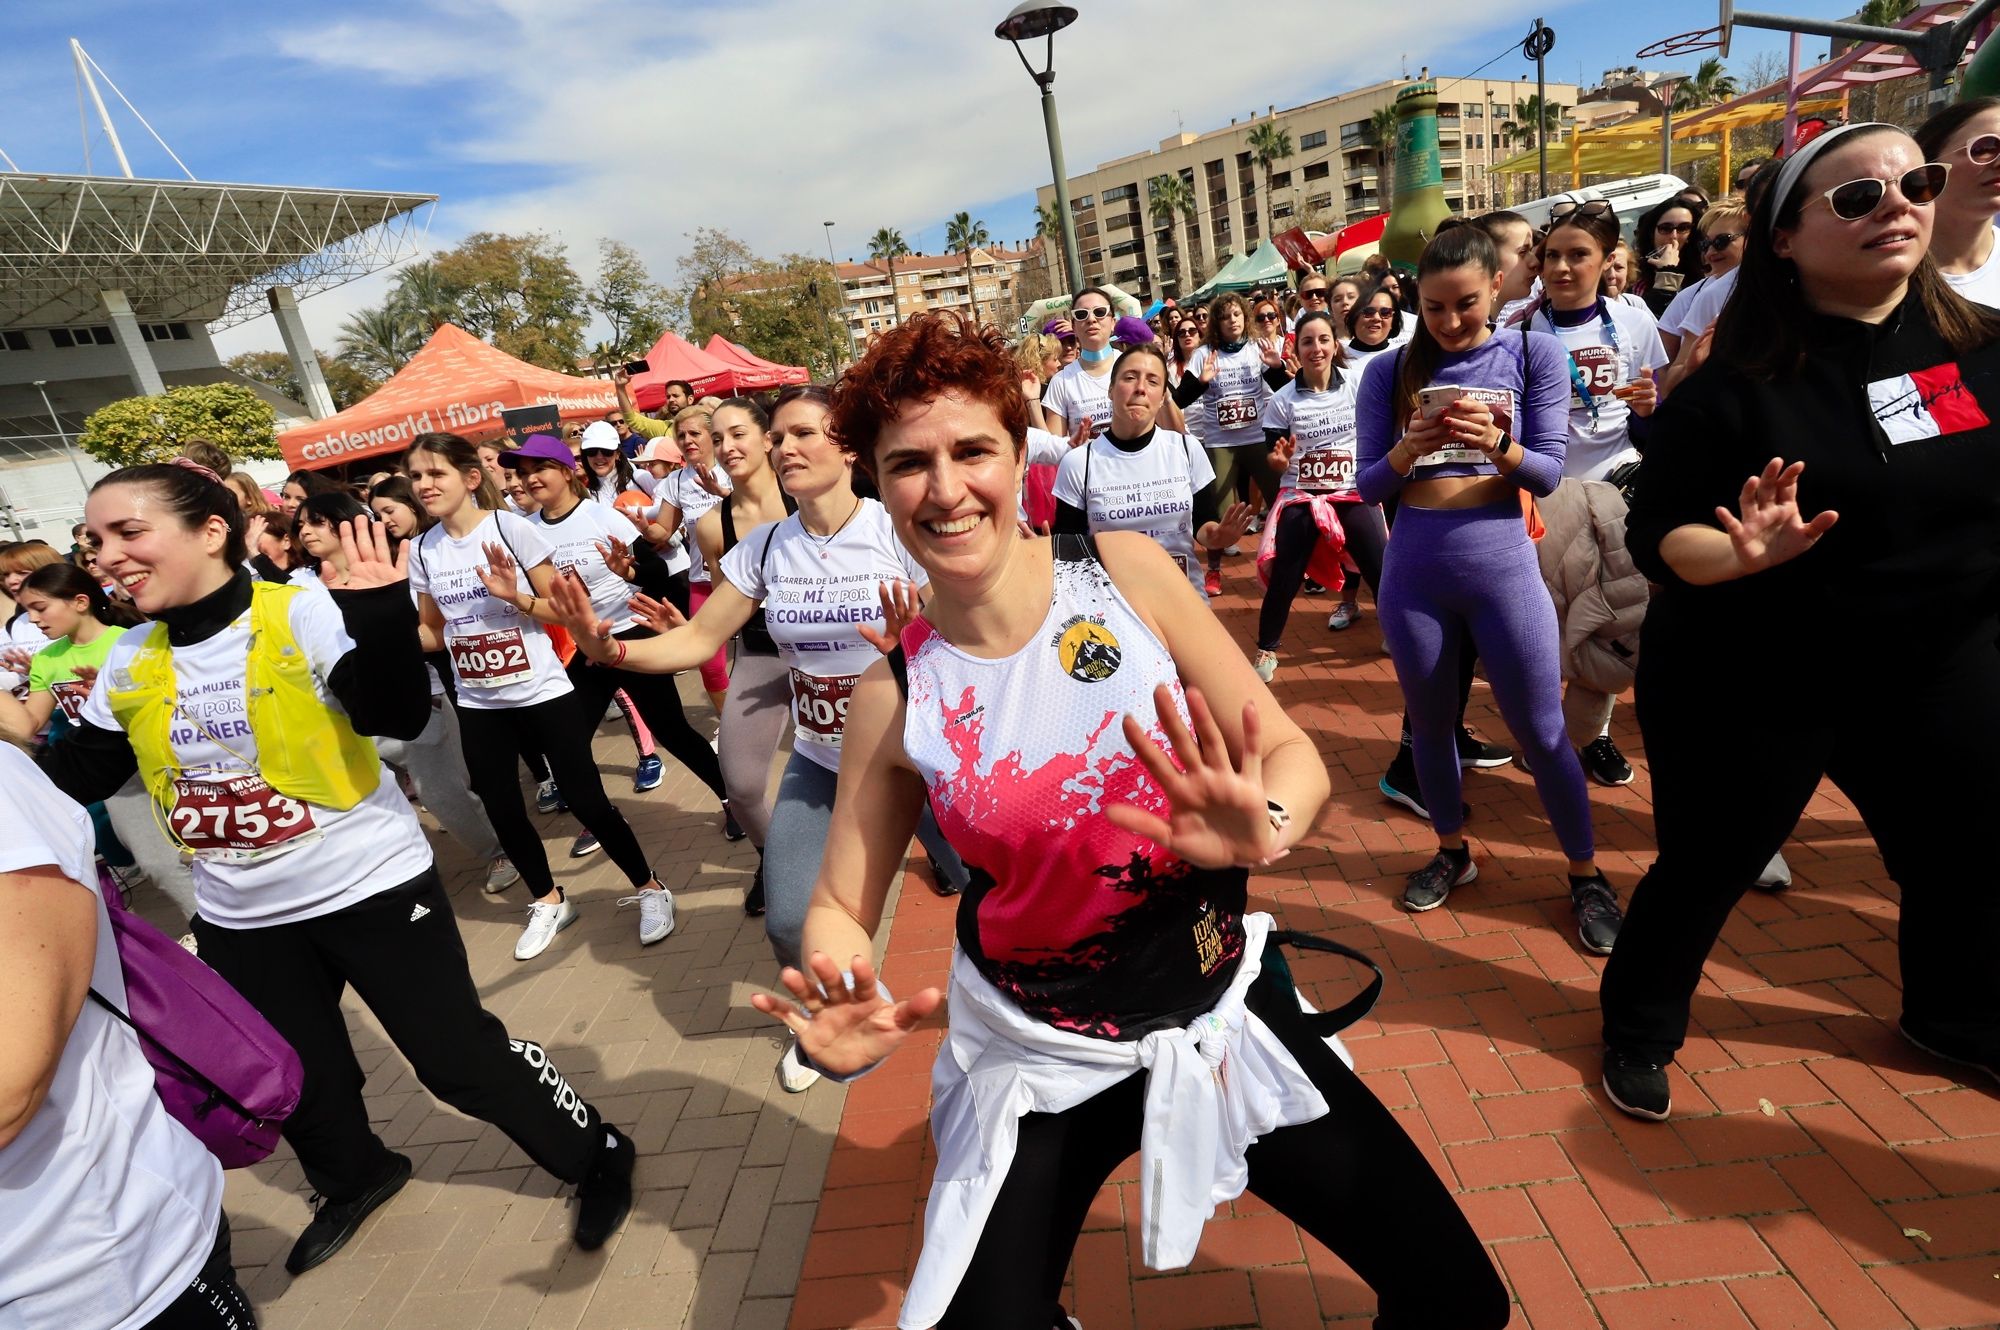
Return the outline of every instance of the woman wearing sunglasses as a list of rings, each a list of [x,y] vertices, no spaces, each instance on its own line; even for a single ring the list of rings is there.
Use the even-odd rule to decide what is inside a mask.
[[[1677,196],[1642,215],[1635,227],[1635,242],[1639,251],[1638,273],[1635,288],[1656,317],[1663,313],[1675,295],[1704,275],[1700,257],[1694,241],[1702,209]]]
[[[1067,364],[1050,379],[1042,397],[1043,416],[1050,432],[1067,435],[1086,419],[1091,420],[1093,436],[1101,435],[1109,428],[1112,412],[1109,395],[1112,364],[1118,353],[1111,345],[1117,317],[1108,295],[1100,288],[1088,287],[1076,296],[1069,316],[1077,350],[1076,359]]]
[[[1934,208],[1953,166],[1926,162],[1917,142],[1893,125],[1863,124],[1832,129],[1790,156],[1752,213],[1736,295],[1721,314],[1709,360],[1673,393],[1656,420],[1627,529],[1630,554],[1656,584],[1638,659],[1637,706],[1651,769],[1658,858],[1641,883],[1603,984],[1606,1091],[1625,1112],[1663,1119],[1671,1108],[1666,1068],[1684,1041],[1704,961],[1740,896],[1788,835],[1823,778],[1831,778],[1862,816],[1901,892],[1902,1033],[1920,1048],[2000,1074],[2000,896],[1975,878],[1951,809],[1991,807],[2000,795],[1992,754],[2000,743],[2000,495],[1989,464],[2000,439],[2000,314],[1962,299],[1927,258]],[[1871,606],[1867,633],[1853,633],[1848,606]]]
[[[1946,163],[1953,168],[1944,191],[1936,204],[1930,256],[1947,282],[1965,299],[1991,307],[2000,307],[2000,245],[1996,245],[1996,219],[2000,219],[2000,98],[1990,97],[1955,103],[1932,117],[1914,132],[1925,160]]]
[[[1737,269],[1742,255],[1742,239],[1748,224],[1748,206],[1735,196],[1724,196],[1704,212],[1698,231],[1698,247],[1707,265],[1707,276],[1683,289],[1670,303],[1658,322],[1661,339],[1669,359],[1676,355],[1684,338],[1699,336],[1707,327],[1693,325],[1698,311],[1708,304],[1707,292]]]

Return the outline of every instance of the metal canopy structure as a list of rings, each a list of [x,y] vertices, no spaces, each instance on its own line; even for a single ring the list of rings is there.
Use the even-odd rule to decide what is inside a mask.
[[[301,298],[399,262],[417,252],[427,233],[433,195],[425,194],[0,171],[0,329],[102,322],[102,291],[122,288],[140,321],[193,320],[223,328],[267,312],[266,289],[287,285]]]

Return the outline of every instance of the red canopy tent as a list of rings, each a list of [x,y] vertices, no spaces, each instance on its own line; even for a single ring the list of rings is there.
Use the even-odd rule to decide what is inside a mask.
[[[739,367],[738,388],[744,390],[759,390],[790,385],[804,385],[810,382],[810,372],[804,368],[783,365],[764,359],[718,334],[712,336],[702,349],[715,358]]]
[[[651,368],[648,372],[632,376],[630,387],[636,405],[643,411],[656,411],[665,401],[665,385],[670,381],[681,380],[690,383],[697,398],[710,395],[729,396],[739,390],[739,366],[720,359],[693,345],[671,331],[666,331],[643,358]]]
[[[476,441],[502,434],[501,410],[508,408],[554,404],[564,419],[595,420],[619,406],[613,387],[606,381],[575,377],[520,361],[451,324],[444,324],[397,373],[367,398],[332,416],[286,431],[277,438],[283,457],[294,469],[319,469],[372,456],[404,451],[419,434],[443,430]]]

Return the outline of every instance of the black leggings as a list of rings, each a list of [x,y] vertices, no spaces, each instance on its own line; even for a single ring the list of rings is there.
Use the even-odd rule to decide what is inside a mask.
[[[593,662],[579,649],[566,669],[586,718],[600,717],[614,692],[624,690],[658,743],[723,801],[727,797],[717,753],[686,718],[675,675],[640,673],[615,669]],[[634,641],[657,636],[650,629],[636,628],[617,634],[621,640]]]
[[[314,1190],[334,1203],[352,1200],[380,1181],[393,1163],[392,1153],[372,1129],[362,1091],[366,1077],[356,1057],[340,1002],[350,984],[431,1094],[460,1112],[496,1126],[543,1168],[565,1183],[581,1182],[605,1138],[598,1112],[580,1099],[538,1044],[511,1038],[504,1024],[482,1007],[449,900],[434,870],[332,914],[294,923],[247,929],[226,929],[197,916],[193,925],[202,958],[244,996],[297,1052],[305,1074],[301,1101],[282,1129]]]
[[[576,691],[532,705],[501,709],[460,708],[461,743],[470,780],[501,845],[537,899],[556,889],[542,840],[529,818],[516,763],[524,752],[539,751],[570,810],[599,841],[633,886],[643,886],[653,873],[631,827],[605,794],[591,744],[594,729],[610,694],[599,696],[587,712]]]
[[[1311,505],[1297,502],[1282,512],[1274,539],[1274,555],[1260,613],[1258,637],[1258,649],[1275,651],[1279,647],[1294,601],[1304,581],[1308,565],[1321,538]],[[1348,502],[1334,504],[1346,538],[1346,548],[1372,591],[1378,595],[1387,531],[1379,506]]]
[[[2000,652],[1990,634],[1954,652],[1929,653],[1898,668],[1827,667],[1840,653],[1777,652],[1774,669],[1760,670],[1744,654],[1675,660],[1650,626],[1640,654],[1635,705],[1650,768],[1658,858],[1637,886],[1601,987],[1605,1040],[1614,1049],[1664,1064],[1682,1047],[1703,965],[1736,903],[1791,833],[1824,774],[1853,802],[1901,891],[1899,937],[1904,1020],[1927,1046],[2000,1057],[2000,894],[1985,877],[1978,811],[2000,804]],[[1893,630],[1880,640],[1906,640]]]
[[[1480,1241],[1425,1157],[1383,1105],[1304,1022],[1291,987],[1268,966],[1252,986],[1248,1004],[1280,1038],[1328,1101],[1330,1112],[1311,1122],[1279,1129],[1255,1142],[1248,1151],[1249,1191],[1271,1204],[1348,1263],[1378,1296],[1377,1330],[1483,1330],[1508,1324],[1509,1296]],[[1139,1073],[1061,1114],[1030,1113],[1021,1118],[1017,1151],[971,1263],[938,1330],[1044,1330],[1057,1323],[1061,1285],[1090,1204],[1112,1171],[1140,1147],[1146,1074]]]
[[[146,1330],[255,1330],[258,1324],[249,1299],[237,1281],[232,1262],[227,1214],[220,1217],[216,1238],[210,1255],[196,1278],[180,1296],[161,1313],[147,1322]]]

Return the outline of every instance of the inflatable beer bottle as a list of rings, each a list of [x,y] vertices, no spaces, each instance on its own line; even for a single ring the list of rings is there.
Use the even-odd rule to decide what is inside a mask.
[[[1435,81],[1427,79],[1406,85],[1396,96],[1397,127],[1393,159],[1393,195],[1389,218],[1378,247],[1398,272],[1413,273],[1424,246],[1450,212],[1444,197],[1437,119],[1437,90]]]

